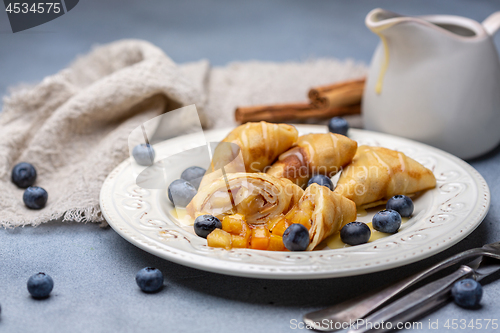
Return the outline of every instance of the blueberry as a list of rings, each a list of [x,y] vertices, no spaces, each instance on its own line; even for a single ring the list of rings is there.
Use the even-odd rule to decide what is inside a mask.
[[[455,302],[458,305],[465,308],[474,308],[478,307],[482,297],[483,291],[481,284],[472,279],[465,279],[456,282],[452,288],[452,295]]]
[[[183,179],[189,182],[197,189],[198,189],[202,178],[207,170],[197,166],[193,166],[184,170],[181,175],[181,179]]]
[[[24,162],[21,162],[14,166],[12,170],[11,177],[12,182],[20,188],[26,188],[33,185],[35,183],[37,176],[36,170],[32,164]]]
[[[192,184],[187,181],[183,179],[177,179],[170,184],[168,188],[168,195],[169,199],[175,206],[186,207],[190,202],[197,192],[196,188]]]
[[[340,236],[342,241],[343,242],[350,245],[357,245],[367,243],[370,238],[371,234],[371,230],[365,223],[361,222],[350,222],[343,227],[340,232]]]
[[[136,162],[140,165],[145,166],[149,166],[153,164],[154,163],[155,155],[155,151],[153,147],[149,144],[139,144],[133,148],[132,154]]]
[[[53,279],[48,275],[44,273],[40,272],[40,273],[32,275],[28,280],[27,284],[27,288],[32,297],[37,298],[43,298],[48,297],[53,288],[54,284]]]
[[[322,175],[315,175],[311,177],[308,182],[308,186],[309,186],[314,183],[318,184],[322,186],[325,186],[331,190],[333,190],[333,184],[330,178],[326,176]]]
[[[138,271],[136,275],[136,282],[142,291],[150,293],[158,291],[163,285],[164,279],[163,275],[161,271],[155,268],[151,267],[147,267]]]
[[[222,224],[220,220],[218,218],[211,215],[200,215],[195,219],[194,226],[194,230],[197,235],[201,237],[206,238],[211,232],[217,228],[221,229],[222,228]]]
[[[329,121],[328,126],[330,132],[347,136],[347,134],[349,127],[348,123],[344,118],[340,117],[334,117]]]
[[[389,199],[386,205],[386,209],[394,210],[398,212],[401,216],[402,217],[409,217],[413,214],[414,206],[412,200],[408,197],[404,195],[396,195]]]
[[[48,199],[48,194],[46,190],[40,187],[34,186],[29,186],[25,191],[23,195],[23,199],[24,203],[28,208],[33,209],[40,209],[44,208]]]
[[[286,248],[291,251],[305,251],[309,244],[309,232],[307,228],[302,224],[294,223],[289,226],[285,231],[283,235],[283,242]]]
[[[372,224],[374,229],[381,232],[388,233],[396,233],[401,225],[401,215],[397,211],[393,210],[383,210],[374,215],[372,220]]]

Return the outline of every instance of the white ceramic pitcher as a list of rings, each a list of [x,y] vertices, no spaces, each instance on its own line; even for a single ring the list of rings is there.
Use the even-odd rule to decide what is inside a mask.
[[[407,17],[381,9],[374,9],[366,16],[366,25],[381,38],[381,42],[374,54],[365,87],[363,99],[363,115],[365,128],[418,140],[448,151],[462,158],[473,158],[485,153],[497,146],[500,141],[500,64],[499,57],[491,36],[500,28],[500,12],[494,13],[481,24],[471,19],[454,16],[437,15],[417,17]]]

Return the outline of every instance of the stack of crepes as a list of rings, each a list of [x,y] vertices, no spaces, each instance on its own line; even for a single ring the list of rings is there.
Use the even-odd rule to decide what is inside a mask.
[[[270,230],[280,222],[287,226],[293,223],[301,223],[309,230],[310,240],[308,250],[314,249],[327,237],[337,232],[346,224],[356,220],[357,208],[380,204],[392,196],[400,194],[410,194],[435,187],[436,181],[433,172],[402,153],[381,147],[357,146],[356,142],[345,136],[331,133],[307,134],[299,137],[296,128],[290,125],[260,122],[241,125],[232,131],[222,142],[232,144],[240,149],[232,149],[222,143],[215,149],[212,162],[201,183],[198,193],[187,207],[187,212],[193,219],[202,214],[214,215],[220,219],[236,214],[243,216],[251,227],[268,226]],[[319,174],[331,177],[342,171],[334,191],[326,187],[315,184],[307,186],[310,176]]]

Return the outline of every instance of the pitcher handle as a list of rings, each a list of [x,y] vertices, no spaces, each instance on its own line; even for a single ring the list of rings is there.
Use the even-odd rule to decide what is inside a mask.
[[[489,35],[494,35],[500,28],[500,11],[498,11],[492,14],[483,21],[482,24],[484,28]]]

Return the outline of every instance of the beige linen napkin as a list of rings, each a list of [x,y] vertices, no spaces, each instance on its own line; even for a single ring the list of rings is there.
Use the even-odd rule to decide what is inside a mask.
[[[177,66],[161,50],[147,42],[136,40],[124,40],[96,48],[89,54],[79,58],[70,66],[33,87],[19,87],[4,99],[4,108],[0,115],[0,226],[8,227],[39,224],[54,219],[63,221],[102,222],[98,201],[100,188],[108,173],[128,156],[127,137],[134,128],[163,112],[185,105],[196,104],[204,127],[217,127],[234,126],[234,111],[236,106],[303,101],[307,101],[307,92],[310,87],[358,77],[366,74],[366,65],[348,60],[318,59],[301,62],[271,63],[254,61],[234,63],[211,69],[206,60]],[[36,185],[45,188],[49,194],[47,206],[41,210],[28,210],[22,202],[23,191],[10,182],[11,168],[20,161],[30,162],[36,167],[38,174]]]
[[[0,225],[6,227],[28,225],[35,225],[55,219],[82,221],[101,221],[98,199],[100,188],[107,174],[119,163],[128,157],[127,137],[133,128],[166,110],[176,109],[180,106],[204,102],[204,93],[201,89],[205,80],[203,72],[208,70],[208,63],[193,64],[181,70],[158,48],[147,42],[134,40],[124,40],[97,48],[89,54],[78,59],[69,67],[54,75],[46,78],[39,85],[19,89],[4,99],[4,107],[0,117]],[[21,161],[32,163],[38,171],[36,184],[46,189],[49,194],[47,206],[40,210],[30,210],[25,207],[22,200],[23,190],[16,187],[10,180],[12,166]]]

